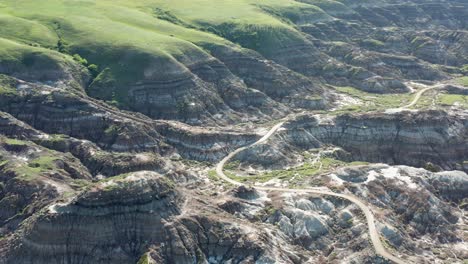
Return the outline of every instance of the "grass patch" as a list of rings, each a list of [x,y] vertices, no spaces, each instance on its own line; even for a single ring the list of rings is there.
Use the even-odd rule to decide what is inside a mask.
[[[273,179],[288,180],[294,179],[294,183],[304,178],[316,175],[320,173],[326,172],[341,166],[347,166],[364,165],[368,164],[367,162],[357,161],[348,163],[343,161],[338,160],[330,157],[324,157],[318,162],[314,163],[310,162],[306,162],[302,165],[295,167],[287,169],[281,170],[275,170],[263,173],[257,175],[247,176],[240,176],[236,175],[233,171],[225,171],[225,174],[232,179],[241,182],[245,183],[262,182],[266,182]],[[322,165],[320,167],[320,161]]]
[[[381,41],[374,39],[365,39],[361,41],[361,44],[368,47],[373,48],[381,48],[385,46],[385,45],[386,44]]]
[[[4,137],[6,138],[2,138],[0,141],[2,141],[6,144],[16,146],[23,146],[27,145],[27,142],[21,140],[9,138]]]
[[[8,164],[10,162],[7,160],[0,160],[0,168],[2,168]]]
[[[42,156],[40,157],[35,159],[29,162],[29,167],[35,168],[39,168],[42,170],[50,170],[54,168],[55,166],[54,162],[58,159],[57,158],[52,156]]]
[[[444,106],[452,106],[456,104],[460,105],[461,106],[466,109],[468,108],[468,96],[466,95],[452,94],[440,94],[437,98],[437,103]]]
[[[217,182],[221,180],[217,175],[216,171],[213,169],[211,170],[209,170],[207,174],[209,179],[211,180],[209,181]]]
[[[343,93],[360,100],[363,104],[349,105],[333,113],[354,112],[379,111],[388,109],[397,108],[406,105],[411,102],[414,96],[415,95],[407,93],[401,94],[378,94],[365,92],[353,87],[335,87],[337,91]],[[418,104],[421,107],[425,107],[428,105]]]
[[[54,162],[58,159],[56,157],[44,155],[18,167],[13,168],[18,175],[20,179],[28,181],[36,179],[36,177],[44,173],[52,171],[59,171],[59,170]]]
[[[200,161],[188,159],[181,159],[180,161],[185,165],[191,167],[210,167],[214,165],[210,162],[206,161]]]
[[[237,169],[240,165],[240,161],[236,161],[238,160],[230,162],[226,164],[225,163],[224,169],[229,170],[233,170]]]
[[[463,86],[468,87],[468,76],[464,76],[464,77],[457,78],[455,81],[459,84]]]
[[[87,188],[92,184],[88,181],[83,179],[73,179],[70,185],[75,188],[82,190]]]
[[[148,264],[150,263],[149,260],[148,254],[144,254],[138,261],[137,264]]]

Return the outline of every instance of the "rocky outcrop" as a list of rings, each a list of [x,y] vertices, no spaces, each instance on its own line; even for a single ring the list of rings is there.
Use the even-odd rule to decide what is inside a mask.
[[[67,140],[66,146],[58,146],[63,140],[57,140],[51,144],[64,150],[73,148],[78,156],[84,156],[78,152],[91,148],[86,146],[78,148],[84,144],[81,140],[88,140],[95,143],[98,147],[108,151],[125,152],[132,151],[141,152],[150,151],[164,154],[170,152],[175,148],[181,156],[192,159],[214,161],[225,155],[231,146],[238,146],[255,139],[257,135],[250,133],[231,132],[227,131],[223,133],[215,132],[199,127],[194,127],[175,122],[155,121],[146,116],[122,111],[90,98],[61,89],[19,81],[18,92],[13,94],[0,98],[0,109],[9,113],[15,118],[7,117],[12,121],[4,121],[14,124],[16,118],[33,127],[36,134],[35,138],[47,138],[47,134],[62,134],[78,139]],[[25,125],[23,131],[31,130],[31,126]],[[11,128],[5,128],[5,133],[12,133]]]
[[[436,173],[430,175],[429,180],[430,184],[436,189],[439,195],[445,199],[450,200],[457,202],[467,198],[468,188],[467,174],[460,171],[445,171]]]
[[[366,2],[346,1],[337,9],[344,10],[344,16],[337,14],[341,19],[322,21],[315,23],[300,25],[303,32],[313,37],[315,43],[321,51],[343,63],[365,68],[368,72],[388,78],[399,79],[403,78],[414,79],[435,80],[448,77],[446,72],[458,71],[456,69],[440,67],[448,65],[458,67],[463,66],[467,62],[466,49],[466,33],[462,30],[467,27],[464,17],[468,15],[466,11],[466,3],[445,1],[419,1],[410,3],[406,1],[381,1],[377,3]],[[364,87],[354,82],[355,87]]]
[[[215,161],[220,159],[226,155],[231,150],[237,147],[245,145],[258,139],[259,135],[249,132],[242,131],[240,130],[228,131],[221,133],[217,130],[210,128],[193,127],[178,123],[163,123],[158,126],[158,131],[164,136],[167,143],[175,147],[180,155],[185,158],[189,159],[205,161]]]
[[[158,174],[150,172],[139,172],[98,183],[89,190],[83,193],[67,204],[53,204],[25,227],[23,236],[19,239],[20,247],[16,249],[5,259],[5,263],[61,263],[65,262],[74,263],[88,262],[99,263],[125,263],[136,262],[150,244],[164,241],[165,237],[163,227],[165,221],[179,214],[182,207],[183,198],[174,187],[172,183]]]
[[[91,179],[91,176],[87,169],[75,158],[68,154],[52,151],[37,145],[29,141],[23,141],[2,137],[0,137],[0,205],[2,209],[0,215],[0,233],[2,236],[15,230],[20,223],[25,219],[38,211],[45,206],[66,193],[73,193],[74,189],[72,186],[74,181],[81,181],[85,182]]]
[[[409,92],[411,81],[439,81],[464,74],[467,58],[467,1],[433,0],[352,0],[330,1],[300,0],[235,3],[246,8],[233,16],[221,17],[230,3],[216,4],[220,11],[216,18],[196,16],[169,3],[157,7],[147,1],[137,4],[138,8],[116,3],[76,4],[72,8],[92,11],[92,16],[64,16],[62,6],[53,11],[19,10],[27,4],[2,4],[0,22],[5,30],[0,29],[0,263],[142,263],[146,259],[154,263],[387,263],[373,252],[368,235],[368,224],[357,206],[349,201],[328,196],[284,191],[263,192],[250,186],[231,186],[214,177],[211,162],[219,161],[234,150],[257,141],[271,121],[291,117],[272,137],[239,153],[235,158],[250,169],[238,178],[256,173],[256,169],[281,169],[285,171],[256,175],[259,184],[296,184],[357,196],[371,210],[387,250],[410,262],[453,263],[467,258],[465,241],[468,176],[468,152],[467,113],[461,106],[443,110],[406,111],[401,108],[386,112],[346,113],[347,96],[336,94],[344,86],[351,86],[376,95]],[[437,91],[466,95],[466,89],[450,84]],[[381,162],[386,164],[347,167],[351,161]],[[290,166],[299,164],[305,167],[296,173]],[[135,36],[127,37],[121,32],[132,32]]]
[[[463,86],[449,84],[442,88],[448,93],[451,94],[453,94],[468,95],[468,88]]]
[[[416,112],[405,111],[392,114],[375,113],[361,114],[347,114],[334,117],[318,116],[301,116],[285,124],[286,130],[277,133],[268,143],[262,144],[237,155],[238,159],[246,163],[261,164],[267,166],[276,162],[287,163],[297,152],[330,144],[340,147],[351,154],[350,160],[377,162],[382,162],[392,164],[402,164],[421,167],[425,167],[428,163],[433,163],[445,169],[457,169],[464,170],[464,161],[468,159],[467,144],[467,122],[465,112],[451,113],[433,110]],[[266,159],[257,157],[270,157]]]
[[[190,177],[186,173],[173,168],[173,166],[168,160],[164,159],[157,153],[145,152],[134,154],[126,152],[115,152],[103,150],[95,144],[87,140],[77,139],[66,135],[58,134],[54,134],[50,135],[35,129],[23,122],[18,120],[12,116],[0,111],[0,133],[12,139],[27,140],[32,141],[39,145],[51,150],[66,153],[70,153],[80,161],[89,171],[94,176],[100,176],[109,177],[125,173],[142,170],[154,170],[163,173],[169,173],[174,179],[184,175]]]
[[[286,105],[299,108],[312,109],[321,109],[326,108],[331,100],[330,95],[327,95],[326,91],[320,86],[318,81],[314,81],[283,66],[271,60],[267,60],[260,55],[252,51],[246,50],[238,50],[220,46],[211,49],[211,54],[219,59],[235,74],[240,77],[245,84],[266,94],[270,97]]]
[[[259,91],[249,89],[237,76],[233,75],[225,65],[216,59],[206,56],[191,56],[186,56],[181,61],[186,67],[180,67],[178,63],[158,63],[165,65],[160,69],[156,69],[139,82],[133,85],[129,92],[130,109],[139,112],[156,119],[177,119],[194,124],[199,124],[210,119],[214,121],[222,121],[215,115],[223,115],[228,119],[237,119],[236,114],[248,116],[249,115],[282,116],[288,109],[278,104]],[[99,91],[104,87],[97,87]],[[156,72],[164,69],[165,72]]]
[[[436,261],[439,257],[444,258],[463,258],[464,254],[460,246],[463,242],[464,236],[462,231],[464,218],[463,213],[456,205],[460,200],[467,198],[467,192],[468,174],[458,171],[437,173],[405,166],[371,165],[369,166],[356,166],[338,170],[330,176],[331,184],[345,187],[375,206],[386,209],[380,220],[381,224],[380,228],[382,233],[391,244],[401,252],[411,252],[416,248],[420,249],[426,260]],[[446,252],[451,250],[451,256],[444,256],[439,252]]]
[[[367,236],[366,229],[359,214],[359,210],[345,201],[328,197],[312,197],[299,194],[274,192],[267,195],[257,190],[255,196],[250,195],[227,199],[219,202],[219,207],[232,215],[252,221],[261,221],[274,226],[295,245],[308,251],[314,251],[319,254],[309,259],[315,261],[332,261],[336,259],[342,260],[351,259],[364,261],[372,256],[368,250]],[[241,193],[251,193],[248,188],[240,187],[232,191],[235,195]],[[336,236],[340,237],[337,241]]]

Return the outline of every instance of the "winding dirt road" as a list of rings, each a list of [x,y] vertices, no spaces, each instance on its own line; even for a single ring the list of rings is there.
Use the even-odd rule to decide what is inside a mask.
[[[352,195],[336,193],[330,191],[326,191],[322,189],[296,189],[254,186],[259,190],[268,191],[293,192],[296,193],[309,193],[321,195],[326,195],[338,197],[345,199],[357,205],[361,209],[365,216],[367,222],[370,238],[376,253],[381,256],[398,264],[403,264],[408,263],[396,257],[387,251],[381,242],[379,233],[377,230],[374,217],[369,207],[357,197]],[[284,122],[280,122],[270,129],[267,134],[253,144],[236,149],[220,161],[216,166],[216,172],[217,176],[227,182],[236,186],[244,185],[228,177],[223,171],[225,164],[238,153],[246,149],[266,141],[284,124]]]
[[[410,83],[414,86],[421,86],[426,87],[422,89],[418,91],[417,91],[412,101],[408,104],[404,106],[402,106],[398,108],[390,109],[386,110],[387,113],[397,112],[408,109],[415,105],[420,99],[423,94],[430,90],[440,88],[444,86],[444,84],[438,84],[430,86],[425,85],[420,83]]]

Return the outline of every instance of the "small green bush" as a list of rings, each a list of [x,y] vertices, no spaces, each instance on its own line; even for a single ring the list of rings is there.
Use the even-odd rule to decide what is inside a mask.
[[[95,78],[99,75],[99,67],[95,64],[89,64],[91,65],[87,65],[89,66],[87,67],[92,76]]]

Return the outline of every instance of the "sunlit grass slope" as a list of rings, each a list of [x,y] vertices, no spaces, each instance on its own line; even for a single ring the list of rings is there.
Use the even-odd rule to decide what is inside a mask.
[[[97,79],[110,78],[121,86],[115,93],[118,101],[125,101],[127,94],[126,87],[147,77],[147,69],[157,67],[166,69],[157,73],[157,78],[163,79],[175,72],[183,71],[184,67],[196,61],[207,59],[212,48],[220,46],[229,46],[236,49],[242,47],[252,49],[268,57],[287,46],[300,45],[307,41],[301,33],[295,29],[296,25],[331,18],[321,9],[314,5],[288,0],[266,0],[262,1],[248,0],[225,1],[207,0],[138,0],[134,1],[122,0],[47,0],[41,1],[27,0],[4,0],[0,5],[0,41],[6,44],[0,45],[0,60],[15,60],[21,62],[25,52],[33,53],[50,51],[50,56],[54,57],[57,51],[70,56],[78,54],[89,63],[99,66],[96,75],[106,69],[106,75]]]

